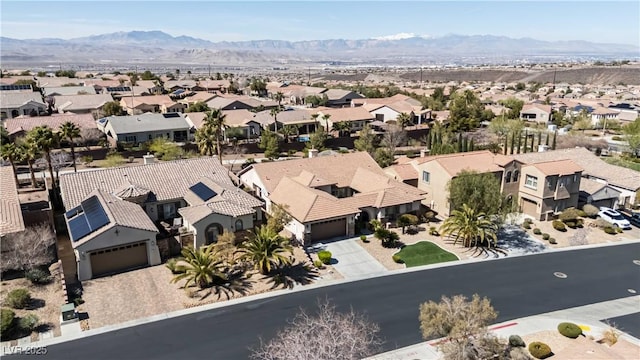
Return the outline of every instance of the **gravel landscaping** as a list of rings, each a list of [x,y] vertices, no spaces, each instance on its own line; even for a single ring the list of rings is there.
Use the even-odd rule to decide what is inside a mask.
[[[612,346],[596,342],[601,339],[588,336],[580,336],[574,340],[561,335],[557,330],[546,330],[527,335],[522,337],[527,345],[534,341],[543,342],[549,346],[554,355],[549,359],[560,360],[570,360],[579,359],[584,360],[595,359],[599,360],[630,359],[637,359],[640,352],[640,347],[629,342],[623,339],[619,339],[617,343]]]

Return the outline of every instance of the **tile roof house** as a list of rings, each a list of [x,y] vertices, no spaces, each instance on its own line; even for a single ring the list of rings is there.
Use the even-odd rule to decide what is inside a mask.
[[[597,207],[608,207],[613,209],[617,208],[618,202],[621,192],[610,186],[606,182],[599,180],[595,180],[587,178],[582,178],[580,183],[579,206],[581,207],[585,204],[590,204]]]
[[[141,115],[113,116],[100,119],[98,122],[98,128],[106,134],[109,141],[114,145],[121,142],[137,144],[149,141],[158,138],[164,138],[174,142],[184,142],[189,140],[191,127],[182,113],[167,113],[163,114],[151,113],[139,114]]]
[[[165,113],[182,112],[188,107],[185,104],[179,103],[173,100],[167,95],[153,95],[151,96],[123,96],[120,101],[120,103],[124,110],[130,115],[141,114],[147,112]]]
[[[527,121],[531,121],[539,123],[548,123],[551,118],[551,105],[546,105],[534,103],[532,104],[525,104],[522,109],[520,113],[520,119]]]
[[[388,178],[367,152],[361,152],[323,156],[318,156],[311,152],[311,158],[255,164],[242,170],[239,174],[240,181],[253,190],[255,195],[265,201],[269,211],[274,204],[284,207],[294,219],[285,226],[296,238],[307,243],[337,237],[354,235],[356,222],[363,223],[375,218],[384,222],[394,220],[403,213],[417,212],[420,208],[420,201],[424,198],[423,191]]]
[[[327,109],[317,111],[318,116],[318,120],[322,126],[327,126],[325,123],[324,116],[328,115],[328,127],[330,132],[334,124],[342,122],[345,122],[349,124],[352,132],[354,132],[362,129],[366,123],[370,123],[374,120],[374,116],[363,107],[343,107],[345,108]]]
[[[255,219],[261,219],[262,202],[236,187],[229,176],[229,172],[215,156],[168,162],[153,162],[145,165],[94,170],[60,175],[60,184],[62,200],[66,210],[65,219],[76,255],[79,279],[84,280],[141,266],[159,264],[160,256],[157,240],[165,235],[158,235],[159,228],[176,230],[176,226],[182,226],[184,231],[193,235],[193,241],[190,245],[197,247],[214,242],[225,229],[235,232],[253,228]]]
[[[46,87],[42,88],[43,94],[45,96],[58,96],[79,95],[83,95],[96,94],[96,89],[92,86],[64,86],[62,87]]]
[[[94,94],[92,95],[78,95],[58,96],[54,96],[55,106],[59,113],[65,113],[69,112],[79,114],[86,114],[84,113],[92,114],[98,119],[102,114],[102,107],[107,103],[114,101],[112,96],[109,94]]]
[[[333,107],[348,107],[353,99],[360,99],[364,96],[353,91],[340,89],[329,89],[321,93],[327,96],[328,101],[326,106]]]
[[[292,109],[279,112],[277,115],[278,129],[279,129],[287,125],[293,125],[297,126],[299,130],[299,134],[310,134],[316,131],[316,125],[320,122],[321,118],[320,116],[316,121],[312,117],[313,111],[309,109]],[[255,113],[253,120],[259,123],[263,128],[275,129],[275,120],[269,109]]]
[[[247,96],[241,96],[225,95],[224,97],[220,96],[214,98],[206,102],[209,108],[215,108],[223,110],[234,110],[238,109],[255,110],[260,108],[269,109],[277,107],[279,103],[269,100],[260,100]]]
[[[38,92],[10,92],[2,91],[0,94],[0,117],[2,120],[17,117],[22,115],[33,116],[37,116],[45,113],[47,109],[47,106],[43,100],[42,95]]]
[[[411,115],[415,124],[421,124],[428,121],[431,117],[431,110],[422,108],[422,104],[417,100],[402,94],[398,94],[391,97],[385,98],[375,98],[371,99],[365,98],[352,101],[352,106],[361,106],[368,111],[374,116],[376,121],[387,123],[395,123],[398,117],[401,113],[405,113]]]
[[[54,132],[59,130],[61,125],[67,122],[73,123],[82,130],[85,129],[97,129],[97,124],[94,118],[91,114],[77,114],[69,113],[63,114],[55,113],[50,116],[33,117],[23,116],[5,120],[4,125],[9,135],[13,137],[23,136],[27,132],[35,127],[45,125],[51,128]]]
[[[13,168],[10,166],[0,166],[0,188],[2,189],[0,192],[0,238],[4,238],[6,235],[23,231],[25,230],[25,226],[17,190],[15,176]]]

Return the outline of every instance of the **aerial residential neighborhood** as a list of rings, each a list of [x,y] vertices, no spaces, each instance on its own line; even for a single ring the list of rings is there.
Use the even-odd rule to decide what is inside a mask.
[[[75,20],[47,34],[9,21],[9,14],[24,14],[24,5],[4,3],[0,79],[0,140],[1,356],[43,355],[52,359],[164,359],[212,357],[218,359],[636,359],[640,353],[639,275],[640,232],[640,63],[636,35],[610,28],[610,36],[578,32],[567,24],[554,37],[540,32],[525,33],[509,16],[517,7],[526,20],[545,9],[567,10],[562,4],[541,3],[529,15],[521,4],[482,2],[500,26],[481,30],[501,35],[476,35],[480,30],[461,28],[466,35],[426,35],[418,15],[431,8],[432,3],[407,3],[407,27],[416,32],[364,38],[350,23],[371,32],[371,25],[346,15],[350,9],[366,17],[397,14],[398,10],[383,2],[370,8],[344,3],[321,35],[305,35],[293,30],[302,19],[317,20],[306,3],[240,4],[203,2],[200,11],[227,11],[268,22],[261,33],[237,30],[229,18],[220,20],[230,33],[209,32],[208,25],[182,24],[184,32],[203,36],[172,35],[156,30],[93,34],[107,25],[100,20],[92,29]],[[43,4],[33,9],[33,18],[71,9],[61,2],[60,9]],[[78,7],[118,19],[104,1]],[[460,4],[446,3],[442,14],[475,22],[458,11]],[[637,4],[628,3],[622,16],[634,23]],[[602,3],[589,3],[576,14],[602,10]],[[284,10],[300,10],[288,24],[281,23]],[[375,31],[405,30],[394,20]],[[161,2],[151,13],[178,11]],[[282,35],[290,40],[255,40]],[[446,29],[444,17],[433,21]]]

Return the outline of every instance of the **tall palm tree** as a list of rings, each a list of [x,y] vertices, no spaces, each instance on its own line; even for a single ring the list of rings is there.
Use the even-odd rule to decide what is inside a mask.
[[[39,155],[39,151],[35,143],[31,139],[25,138],[20,138],[18,144],[18,148],[21,161],[26,161],[28,165],[30,174],[31,184],[33,188],[37,187],[34,170],[33,166]]]
[[[212,109],[205,114],[207,114],[204,120],[204,127],[210,127],[210,131],[212,131],[215,137],[216,143],[216,149],[217,153],[220,163],[222,163],[222,151],[220,142],[221,142],[222,133],[226,125],[225,120],[226,115],[222,113],[222,109]]]
[[[329,114],[325,114],[323,115],[323,119],[325,122],[325,131],[328,133],[330,130],[328,120],[330,119],[331,115]]]
[[[293,250],[288,240],[281,237],[266,225],[263,225],[248,236],[245,242],[241,244],[239,252],[242,253],[242,258],[253,263],[255,268],[259,270],[261,274],[266,275],[273,269],[285,265],[290,265],[293,261],[284,254],[288,252],[292,254]]]
[[[200,152],[202,155],[211,156],[215,154],[217,149],[216,142],[217,144],[215,131],[211,127],[207,126],[203,126],[195,132],[195,140]]]
[[[285,142],[289,142],[291,136],[295,136],[299,134],[299,130],[297,126],[295,125],[285,125],[281,130],[281,134],[284,136]]]
[[[270,110],[270,114],[274,119],[274,132],[278,132],[277,116],[280,111],[281,111],[279,107],[277,108],[273,108]]]
[[[463,204],[462,210],[453,210],[451,214],[443,223],[440,228],[441,234],[455,235],[454,246],[461,239],[464,247],[468,247],[475,246],[487,240],[489,246],[497,244],[497,237],[498,227],[484,212],[477,212],[466,204]]]
[[[58,141],[57,137],[49,127],[45,125],[46,126],[39,126],[32,129],[27,135],[27,136],[39,150],[40,152],[44,153],[47,163],[48,168],[51,178],[52,186],[55,187],[55,180],[51,157],[51,152],[57,145]]]
[[[5,143],[0,146],[0,156],[5,160],[9,161],[10,165],[12,166],[15,180],[16,186],[19,187],[18,174],[17,174],[15,162],[19,159],[19,150],[17,146],[13,143],[9,142],[10,143]]]
[[[278,102],[278,107],[280,110],[281,106],[281,103],[284,98],[284,94],[282,92],[278,91],[274,96],[274,100]]]
[[[183,258],[176,265],[175,270],[177,273],[171,281],[173,283],[186,279],[184,286],[185,290],[192,282],[202,289],[210,285],[227,279],[226,270],[226,266],[222,258],[213,246],[207,246],[196,249],[188,246],[183,248],[181,253]]]
[[[77,172],[76,162],[75,149],[74,139],[81,137],[80,136],[80,130],[74,123],[67,121],[60,126],[59,136],[68,140],[71,148],[71,154],[74,168],[74,172]]]
[[[344,134],[348,134],[351,130],[351,126],[349,122],[345,121],[344,121],[333,123],[332,130],[338,132],[338,136],[340,137]]]

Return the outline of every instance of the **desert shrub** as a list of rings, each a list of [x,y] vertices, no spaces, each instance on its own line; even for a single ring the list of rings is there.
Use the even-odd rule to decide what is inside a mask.
[[[392,255],[392,257],[393,261],[397,263],[402,264],[404,263],[404,259],[403,261],[398,254],[396,254]]]
[[[509,345],[513,347],[525,347],[526,345],[522,338],[518,335],[510,335],[508,341],[509,341]]]
[[[592,218],[595,218],[597,215],[599,211],[599,210],[596,206],[589,204],[585,204],[582,209],[585,214],[585,216]]]
[[[578,216],[582,217],[586,217],[587,216],[585,211],[581,210],[577,210],[577,212]]]
[[[437,227],[431,226],[429,232],[429,234],[435,236],[439,236],[439,233],[437,229],[435,228]]]
[[[12,310],[4,308],[0,310],[0,322],[1,320],[0,333],[3,335],[9,333],[12,329],[14,325],[15,319],[15,314]]]
[[[368,240],[367,239],[366,235],[360,235],[360,240],[364,242],[364,241]]]
[[[584,220],[580,218],[576,220],[576,227],[581,228],[584,226]]]
[[[529,230],[527,229],[531,229],[531,223],[527,222],[524,222],[522,225],[523,228]]]
[[[611,226],[605,226],[604,228],[604,232],[611,235],[615,235],[616,234],[616,230]]]
[[[318,257],[319,259],[322,263],[327,265],[330,264],[332,256],[331,252],[324,250],[322,250],[318,252]]]
[[[41,285],[51,283],[52,279],[51,275],[42,269],[36,268],[37,269],[33,269],[26,271],[25,276],[32,284],[37,285]]]
[[[563,322],[559,324],[557,328],[560,333],[561,334],[566,337],[574,339],[581,335],[582,333],[582,329],[577,325],[573,323],[569,322]]]
[[[530,342],[528,349],[532,356],[538,359],[544,359],[552,355],[551,349],[550,348],[547,344],[540,342],[532,342],[531,344]]]
[[[621,136],[615,135],[617,136],[613,136],[612,139],[614,141],[622,141],[624,140]]]
[[[572,229],[575,229],[577,226],[576,221],[572,221],[570,220],[565,222],[566,226]]]
[[[567,223],[568,221],[572,221],[575,222],[580,216],[579,210],[573,207],[571,207],[566,209],[560,214],[559,219],[564,222]]]
[[[37,327],[39,322],[39,318],[34,314],[27,314],[26,316],[19,318],[18,323],[18,327],[22,330],[27,332],[31,332]]]
[[[550,239],[550,235],[547,233],[543,233],[542,236],[543,240],[548,240]]]
[[[534,228],[533,231],[533,233],[537,235],[541,235],[542,233],[540,229],[538,228]]]
[[[178,260],[175,258],[171,258],[166,262],[165,267],[169,269],[172,273],[172,274],[176,274],[180,273],[180,271],[177,267]]]
[[[551,237],[550,239],[549,237],[549,243],[552,244],[557,244],[557,242],[555,238]]]
[[[606,227],[611,226],[611,224],[605,220],[600,218],[598,218],[594,223],[598,228],[603,229]]]
[[[610,346],[614,345],[618,340],[620,335],[620,331],[614,325],[609,327],[603,334],[603,341],[609,345]]]
[[[553,220],[552,225],[555,230],[559,231],[564,232],[567,230],[565,225],[562,221],[558,220]]]
[[[323,262],[321,260],[317,259],[315,261],[314,259],[314,263],[313,261],[315,267],[318,268],[323,268],[324,266]]]
[[[26,307],[31,300],[31,296],[28,290],[22,288],[18,289],[15,289],[8,293],[7,297],[5,300],[5,305],[15,309],[22,309]]]

